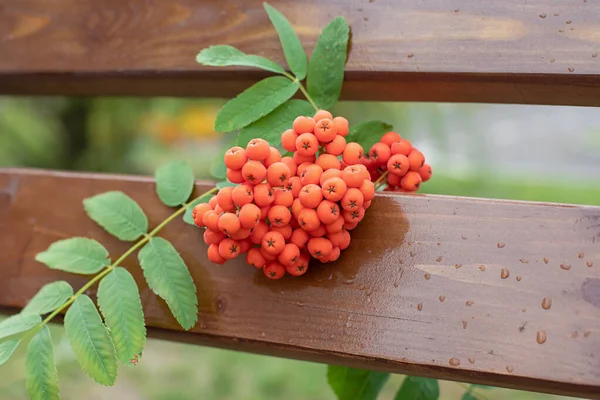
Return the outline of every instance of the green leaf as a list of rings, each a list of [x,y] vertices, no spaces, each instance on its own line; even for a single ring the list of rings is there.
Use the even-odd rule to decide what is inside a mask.
[[[99,271],[105,266],[110,264],[109,253],[100,243],[93,239],[80,237],[76,237],[59,241],[52,243],[47,250],[36,255],[35,260],[45,264],[50,268],[73,273],[86,274],[93,274]]]
[[[25,369],[26,387],[31,400],[60,400],[58,381],[58,375],[54,359],[54,352],[49,329],[47,326],[43,326],[41,330],[36,334],[29,344],[27,349],[25,365]]]
[[[9,340],[0,343],[0,366],[6,363],[12,356],[20,343],[20,340],[16,339]]]
[[[400,389],[396,395],[395,400],[437,400],[439,397],[439,382],[435,379],[408,376],[405,379]]]
[[[221,189],[225,187],[234,187],[239,185],[226,180],[224,180],[226,181],[221,181],[217,182],[215,186],[218,188],[216,189]]]
[[[98,383],[107,386],[113,385],[116,379],[118,366],[113,343],[92,300],[86,295],[80,295],[67,311],[64,321],[65,330],[76,358],[83,371]]]
[[[342,17],[337,17],[330,22],[323,30],[318,40],[314,50],[311,56],[308,68],[307,87],[309,94],[321,109],[329,109],[336,103],[340,96],[344,75],[344,69],[347,57],[347,48],[350,29],[346,20]]]
[[[196,288],[189,272],[183,260],[171,243],[161,237],[154,237],[139,251],[138,258],[148,285],[157,295],[164,299],[181,326],[187,330],[193,327],[197,321],[198,315]]]
[[[465,392],[461,398],[461,400],[479,400],[470,392]]]
[[[296,117],[304,115],[314,115],[314,108],[305,100],[292,99],[277,108],[271,113],[248,126],[241,131],[237,140],[237,145],[245,148],[252,139],[259,138],[267,140],[271,146],[276,147],[280,146],[282,133],[286,130],[292,128],[292,124]]]
[[[37,326],[41,323],[41,317],[35,314],[31,314],[21,313],[22,314],[17,314],[7,318],[0,323],[0,339],[6,338],[17,339],[10,336],[18,335],[29,331]]]
[[[279,36],[284,53],[286,61],[294,75],[301,81],[306,77],[307,71],[307,57],[300,40],[290,23],[283,14],[265,2],[264,7],[269,17]]]
[[[375,400],[382,388],[389,378],[390,374],[388,373],[343,367],[329,365],[327,374],[328,382],[339,400],[352,400],[356,399],[367,400]]]
[[[293,96],[299,88],[299,82],[276,76],[267,78],[259,82],[247,89],[236,97],[225,104],[217,116],[215,122],[215,130],[222,132],[230,132],[244,127],[268,114]]]
[[[226,179],[226,174],[227,168],[224,162],[224,157],[222,156],[217,156],[213,161],[211,164],[210,169],[210,173],[213,178],[218,179]]]
[[[138,238],[147,232],[148,228],[148,221],[146,216],[141,208],[133,199],[121,192],[117,191],[110,191],[84,200],[84,208],[90,217],[107,231],[121,240],[128,241],[132,241]]]
[[[196,60],[198,63],[209,66],[244,66],[261,68],[261,69],[277,73],[283,73],[284,71],[283,67],[275,62],[263,57],[255,55],[248,55],[234,47],[226,45],[219,45],[215,46],[211,46],[203,50],[197,55]]]
[[[184,204],[189,198],[192,192],[194,185],[194,175],[191,167],[186,161],[175,161],[162,166],[157,169],[155,175],[157,193],[162,202],[168,206],[172,207]]]
[[[381,121],[374,120],[356,124],[350,127],[349,133],[346,138],[347,142],[356,142],[361,145],[366,154],[374,144],[379,141],[384,134],[392,130],[394,126]]]
[[[192,211],[194,207],[198,204],[203,203],[207,203],[213,195],[214,194],[205,194],[199,198],[194,201],[186,210],[183,217],[184,222],[195,226],[192,216]]]
[[[475,389],[481,389],[485,390],[494,389],[495,387],[493,386],[477,384],[472,384],[471,387]]]
[[[146,342],[146,331],[142,306],[139,291],[133,276],[125,269],[117,266],[113,271],[104,277],[99,284],[97,296],[99,307],[105,320],[105,324],[109,329],[115,348],[117,357],[122,363],[129,364],[131,359],[142,353]]]
[[[45,314],[53,311],[69,299],[69,297],[73,295],[73,290],[70,284],[65,281],[56,281],[43,286],[29,302],[23,310],[24,313],[41,314]]]

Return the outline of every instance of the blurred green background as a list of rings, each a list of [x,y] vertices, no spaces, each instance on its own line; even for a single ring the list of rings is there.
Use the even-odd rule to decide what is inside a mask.
[[[381,119],[394,125],[396,131],[412,141],[426,156],[434,171],[433,179],[422,186],[422,193],[600,205],[600,110],[591,108],[493,105],[408,103],[341,102],[332,110],[334,115],[345,115],[351,124],[372,119]],[[138,99],[134,98],[0,98],[0,167],[28,167],[151,175],[157,166],[174,159],[185,159],[194,167],[197,177],[210,179],[210,165],[231,138],[213,132],[213,122],[223,100],[188,100],[165,98]],[[52,326],[63,399],[86,398],[91,400],[108,398],[161,400],[166,399],[335,399],[326,382],[326,365],[317,364],[153,340],[149,341],[141,363],[135,367],[122,367],[115,387],[107,388],[95,384],[80,371],[60,326]],[[26,399],[24,379],[24,345],[12,361],[0,368],[0,400]],[[557,399],[561,397],[499,389],[482,389],[477,392],[479,399]],[[465,389],[458,383],[442,382],[442,399],[459,399]],[[395,375],[385,387],[382,399],[392,399],[403,378]]]

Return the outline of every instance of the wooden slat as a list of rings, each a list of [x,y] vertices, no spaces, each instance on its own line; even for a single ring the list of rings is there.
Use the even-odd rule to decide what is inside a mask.
[[[200,320],[190,333],[181,332],[165,305],[147,287],[134,257],[124,263],[139,283],[147,320],[153,335],[164,338],[261,353],[419,375],[540,391],[592,397],[600,392],[600,208],[418,195],[378,195],[360,226],[352,234],[352,245],[335,265],[313,266],[304,277],[271,281],[241,260],[220,266],[207,262],[201,231],[178,220],[165,228],[163,236],[173,241],[187,263],[199,288]],[[50,270],[33,260],[35,255],[54,241],[77,235],[94,237],[105,244],[115,258],[130,246],[116,241],[85,216],[81,203],[82,199],[107,190],[121,190],[136,199],[147,212],[153,227],[173,211],[159,203],[151,179],[138,177],[47,172],[4,169],[0,175],[0,306],[21,308],[42,285],[56,279],[67,279],[76,287],[82,286],[87,278]],[[198,193],[209,188],[209,183],[197,183]],[[544,332],[547,341],[539,345],[537,337]],[[552,300],[549,309],[541,307],[545,298]]]
[[[352,39],[343,98],[357,100],[396,100],[600,105],[600,3],[596,1],[509,0],[497,1],[463,0],[325,0],[271,1],[272,4],[288,16],[300,34],[307,51],[311,52],[320,31],[331,18],[342,14],[352,26]],[[141,0],[0,0],[0,93],[21,94],[106,95],[159,95],[232,97],[266,74],[248,69],[221,70],[197,65],[194,58],[199,50],[212,44],[231,44],[249,53],[257,53],[282,62],[282,54],[276,34],[262,8],[262,0],[189,0],[148,2]]]

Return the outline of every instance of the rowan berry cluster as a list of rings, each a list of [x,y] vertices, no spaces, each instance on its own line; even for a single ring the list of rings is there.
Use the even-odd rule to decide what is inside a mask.
[[[312,117],[301,116],[295,119],[292,129],[286,130],[281,137],[282,147],[294,155],[282,157],[278,150],[262,139],[252,139],[245,148],[237,146],[228,150],[224,157],[228,180],[239,186],[222,188],[208,203],[195,205],[192,215],[197,226],[205,227],[204,240],[209,245],[208,254],[210,261],[221,264],[246,252],[246,263],[262,270],[268,278],[279,279],[287,273],[296,277],[305,273],[312,257],[324,263],[335,261],[350,244],[350,230],[354,229],[363,218],[375,194],[375,188],[366,166],[361,163],[363,148],[355,142],[346,143],[345,136],[349,133],[348,121],[342,117],[333,117],[328,111],[320,110]]]
[[[422,152],[413,147],[410,141],[402,138],[400,135],[394,132],[388,132],[382,136],[379,142],[375,143],[370,150],[360,161],[368,168],[372,181],[378,182],[385,179],[387,186],[386,191],[413,192],[418,190],[422,182],[428,181],[432,175],[432,170],[430,165],[425,162],[425,158]]]

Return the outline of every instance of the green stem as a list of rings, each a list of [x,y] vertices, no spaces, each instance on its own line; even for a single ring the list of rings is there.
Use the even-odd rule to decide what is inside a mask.
[[[320,109],[311,97],[301,82],[293,75],[289,73],[284,71],[283,75],[294,82],[298,82],[300,90],[306,98],[311,105],[312,105],[315,110],[315,111],[319,111]]]
[[[374,183],[375,187],[375,190],[382,186],[383,182],[388,175],[389,173],[389,171],[387,171],[381,175]]]
[[[82,294],[108,274],[131,254],[146,243],[169,223],[184,212],[196,201],[202,197],[213,193],[218,190],[216,187],[195,198],[191,201],[185,204],[158,225],[148,234],[147,234],[124,253],[110,265],[109,265],[82,287],[64,303],[43,320],[40,326],[48,323],[57,315],[70,305]]]

